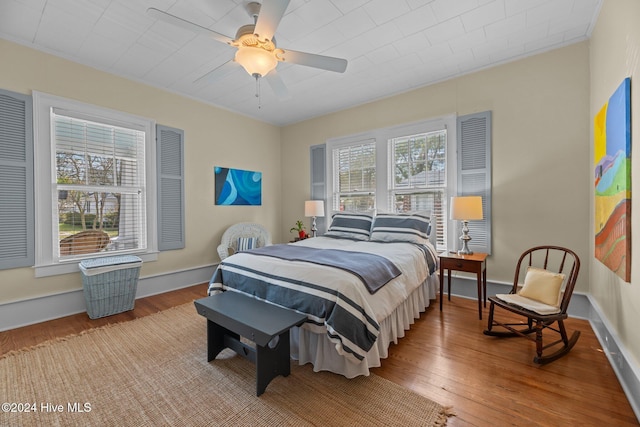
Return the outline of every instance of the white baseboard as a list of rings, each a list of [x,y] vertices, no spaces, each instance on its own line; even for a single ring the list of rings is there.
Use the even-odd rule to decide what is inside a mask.
[[[86,311],[86,304],[82,288],[68,292],[4,304],[0,305],[0,332],[42,322]],[[166,292],[210,281],[216,265],[207,265],[185,270],[152,276],[140,277],[137,286],[136,299]]]
[[[608,359],[616,374],[638,420],[640,420],[640,370],[638,366],[631,362],[632,359],[628,357],[628,352],[622,343],[607,319],[603,316],[600,308],[596,301],[589,295],[586,295],[590,302],[591,312],[589,319],[591,325]]]
[[[636,416],[640,421],[640,368],[627,356],[628,352],[611,326],[602,313],[596,301],[588,294],[574,292],[568,311],[570,317],[585,319],[589,321],[593,330],[617,377],[631,405]],[[452,294],[461,297],[477,300],[477,287],[475,278],[461,276],[457,277],[452,277]],[[510,284],[487,282],[487,295],[494,295],[498,293],[508,293],[513,285]],[[446,280],[443,291],[447,292]]]

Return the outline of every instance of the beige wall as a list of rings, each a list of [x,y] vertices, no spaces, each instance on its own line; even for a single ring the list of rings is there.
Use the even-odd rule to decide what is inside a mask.
[[[635,144],[639,141],[640,131],[640,90],[636,78],[640,76],[640,28],[636,20],[640,15],[640,3],[636,0],[605,0],[590,42],[590,65],[591,77],[590,118],[592,119],[615,90],[626,77],[631,77],[632,169],[632,191],[640,187],[640,152]],[[629,357],[633,358],[636,366],[640,366],[640,341],[638,337],[637,327],[640,320],[640,236],[637,226],[640,222],[640,210],[638,206],[638,194],[632,194],[632,252],[631,283],[625,283],[592,256],[594,252],[594,229],[590,227],[590,289],[591,293],[611,326],[629,351]],[[590,191],[590,224],[593,224],[594,196]],[[593,165],[593,143],[590,143],[590,165]]]
[[[185,149],[186,249],[161,252],[158,262],[144,263],[141,273],[142,277],[211,264],[219,261],[216,248],[225,227],[240,221],[254,221],[264,225],[277,237],[281,235],[281,177],[280,128],[254,120],[99,71],[5,41],[0,40],[0,56],[3,64],[0,68],[0,88],[26,94],[35,90],[154,119],[161,124],[185,130]],[[256,207],[223,207],[214,205],[213,166],[235,167],[263,172],[263,205]],[[64,292],[81,288],[81,278],[79,273],[36,279],[32,268],[0,271],[0,303]]]
[[[455,113],[461,115],[487,110],[493,111],[492,177],[493,181],[493,253],[488,262],[489,280],[512,282],[516,260],[522,251],[537,244],[557,244],[574,249],[585,263],[590,259],[589,242],[589,169],[589,75],[588,44],[584,42],[361,106],[283,128],[282,137],[283,217],[282,221],[283,240],[296,219],[303,218],[303,201],[309,197],[309,146],[323,143],[329,138]],[[577,287],[577,291],[588,292],[588,270],[586,263]]]

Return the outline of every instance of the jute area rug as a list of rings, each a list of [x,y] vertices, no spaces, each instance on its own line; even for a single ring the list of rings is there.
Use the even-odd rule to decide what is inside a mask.
[[[375,375],[350,380],[338,375],[326,372],[314,373],[311,365],[299,366],[293,361],[291,375],[275,377],[260,397],[255,397],[255,365],[227,349],[211,362],[206,361],[206,319],[198,315],[193,304],[187,304],[132,321],[109,326],[9,354],[0,360],[1,399],[0,426],[236,426],[311,425],[334,426],[338,425],[353,426],[429,426],[446,424],[446,409],[424,397]]]

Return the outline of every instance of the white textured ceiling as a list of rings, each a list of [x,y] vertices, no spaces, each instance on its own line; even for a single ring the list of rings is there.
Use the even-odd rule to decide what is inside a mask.
[[[347,71],[342,74],[291,64],[279,63],[277,71],[289,90],[290,100],[278,100],[266,82],[260,84],[261,108],[256,97],[256,81],[238,66],[214,82],[205,85],[193,83],[196,79],[233,58],[235,48],[209,38],[149,17],[145,11],[150,7],[158,8],[233,38],[240,25],[254,23],[245,10],[244,0],[0,0],[0,37],[83,64],[192,98],[276,125],[285,125],[382,98],[488,67],[584,40],[590,36],[602,0],[292,0],[276,32],[278,47],[348,59]]]

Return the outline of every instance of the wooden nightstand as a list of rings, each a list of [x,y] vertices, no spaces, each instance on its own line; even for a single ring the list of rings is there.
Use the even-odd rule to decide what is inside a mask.
[[[440,309],[442,312],[443,297],[444,271],[448,269],[448,300],[450,300],[451,290],[451,270],[466,272],[476,273],[477,277],[478,307],[479,311],[479,319],[482,320],[483,298],[484,300],[484,307],[486,307],[486,259],[489,254],[483,253],[475,253],[471,255],[460,255],[453,253],[444,253],[439,254],[440,264]]]

